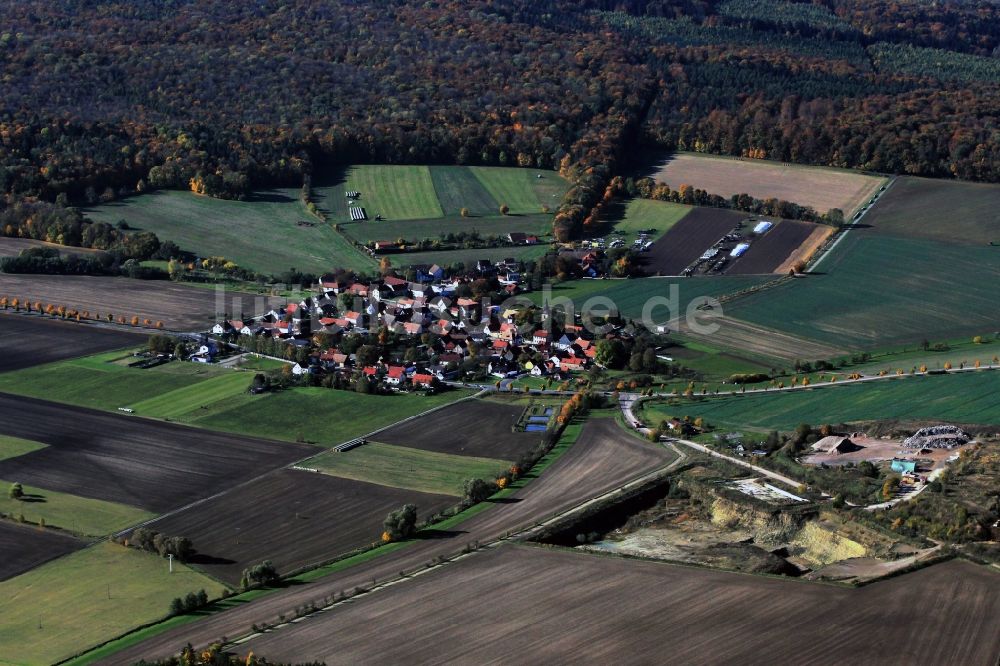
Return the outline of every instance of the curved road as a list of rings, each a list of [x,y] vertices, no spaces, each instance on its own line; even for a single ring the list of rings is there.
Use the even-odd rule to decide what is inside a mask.
[[[754,465],[745,460],[725,455],[698,443],[692,441],[676,438],[669,438],[670,442],[681,444],[694,449],[700,452],[748,469],[796,489],[804,484],[791,478]],[[645,436],[648,436],[651,431],[649,428],[639,426],[639,421],[634,415],[632,409],[634,405],[641,401],[641,396],[634,394],[623,394],[619,396],[620,405],[627,423]]]

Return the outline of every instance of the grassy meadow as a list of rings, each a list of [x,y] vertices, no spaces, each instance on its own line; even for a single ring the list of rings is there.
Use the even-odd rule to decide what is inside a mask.
[[[42,443],[15,437],[4,435],[0,435],[0,460],[14,458],[47,447]]]
[[[205,588],[210,599],[220,596],[225,588],[219,583],[179,563],[174,563],[174,573],[169,573],[166,559],[111,543],[103,542],[45,564],[31,571],[0,583],[0,662],[14,664],[51,664],[72,656],[86,648],[113,638],[133,628],[167,616],[171,599]]]
[[[363,395],[348,391],[303,387],[257,396],[247,394],[253,373],[177,361],[145,370],[129,368],[124,363],[132,358],[120,351],[47,364],[17,371],[0,374],[0,391],[111,411],[126,405],[135,410],[135,415],[164,419],[211,429],[287,441],[303,440],[331,446],[410,416],[457,400],[471,393],[467,391],[450,391],[431,396],[410,393],[390,396]],[[12,443],[1,448],[9,446],[12,451],[21,450],[26,444]],[[358,414],[366,414],[364,421],[356,418]]]
[[[422,492],[458,496],[463,496],[465,480],[476,478],[493,478],[508,468],[510,463],[502,460],[447,454],[373,442],[342,453],[328,452],[304,463],[303,466],[317,469],[335,476]]]
[[[620,205],[620,210],[611,215],[607,221],[613,225],[613,230],[626,233],[626,241],[630,244],[639,231],[654,229],[655,233],[651,234],[651,238],[657,239],[668,231],[695,207],[686,205],[638,198],[634,198]]]
[[[155,514],[133,507],[113,502],[94,499],[23,485],[25,496],[23,500],[11,500],[5,492],[0,498],[0,512],[14,518],[22,515],[27,522],[38,524],[43,520],[46,526],[59,528],[86,537],[99,537],[111,534],[143,521],[153,518]],[[14,479],[2,479],[0,484],[5,490]]]
[[[279,273],[292,268],[321,273],[337,266],[366,271],[374,268],[374,262],[351,245],[328,225],[311,216],[301,202],[298,189],[276,189],[257,193],[247,201],[221,200],[184,191],[157,191],[86,209],[87,217],[114,224],[123,219],[132,228],[155,232],[160,239],[173,241],[184,250],[200,256],[223,256],[245,267],[267,273]]]
[[[125,362],[134,360],[130,355],[118,351],[37,366],[17,371],[0,374],[0,391],[104,410],[113,410],[199,384],[203,381],[232,371],[191,363],[174,362],[146,370],[126,367]],[[241,373],[245,387],[249,385],[251,375]]]

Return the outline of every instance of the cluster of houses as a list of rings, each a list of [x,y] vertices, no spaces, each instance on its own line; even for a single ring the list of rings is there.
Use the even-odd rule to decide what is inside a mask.
[[[544,311],[538,313],[538,323],[524,316],[525,303],[509,306],[458,294],[469,294],[473,283],[489,273],[502,297],[516,295],[520,289],[520,277],[515,266],[501,261],[474,280],[470,277],[446,279],[438,266],[427,267],[421,277],[433,279],[427,282],[411,282],[391,275],[373,280],[340,281],[323,278],[314,294],[246,321],[237,319],[217,323],[210,332],[251,350],[253,345],[239,343],[243,336],[271,338],[302,349],[292,370],[296,374],[332,374],[347,377],[363,376],[393,388],[432,386],[435,382],[458,379],[464,370],[481,369],[498,378],[524,373],[561,380],[592,367],[596,353],[596,337],[575,323],[556,325]],[[418,347],[421,360],[407,362],[367,358],[360,360],[345,348],[357,350],[357,344],[343,345],[346,339],[355,335],[374,336],[388,330],[399,336],[401,348]],[[602,337],[620,335],[615,327],[609,326],[597,332]],[[316,340],[330,341],[329,348],[316,347]]]

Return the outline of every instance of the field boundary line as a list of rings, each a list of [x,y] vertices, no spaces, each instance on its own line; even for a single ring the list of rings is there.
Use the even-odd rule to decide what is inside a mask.
[[[840,243],[865,217],[880,201],[882,197],[890,190],[897,180],[897,176],[892,176],[889,180],[884,189],[877,192],[875,196],[875,202],[867,206],[858,217],[852,219],[851,221],[814,262],[807,269],[806,273],[814,273],[819,266],[835,249]]]
[[[128,527],[101,539],[96,543],[118,537],[137,528],[146,526],[186,510],[190,509],[256,482],[268,476],[279,472],[285,469],[291,469],[300,468],[306,462],[327,451],[321,451],[309,455],[298,460],[278,468],[272,469],[260,475],[235,486],[177,508],[156,517]],[[484,392],[480,392],[443,405],[438,406],[378,429],[369,434],[360,436],[364,438],[439,410],[465,401],[477,398]],[[325,450],[332,450],[331,447]],[[140,416],[136,418],[146,418]]]

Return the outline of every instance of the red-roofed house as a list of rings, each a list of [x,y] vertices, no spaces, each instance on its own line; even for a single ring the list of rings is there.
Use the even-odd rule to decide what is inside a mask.
[[[539,330],[534,333],[532,339],[532,344],[539,346],[544,346],[548,345],[550,336],[549,331],[542,329],[544,330]]]
[[[415,373],[412,378],[412,383],[414,387],[421,386],[430,387],[435,379],[433,375],[421,373]]]
[[[402,381],[405,375],[405,368],[401,366],[389,366],[386,378],[386,383],[395,385],[399,385]]]

